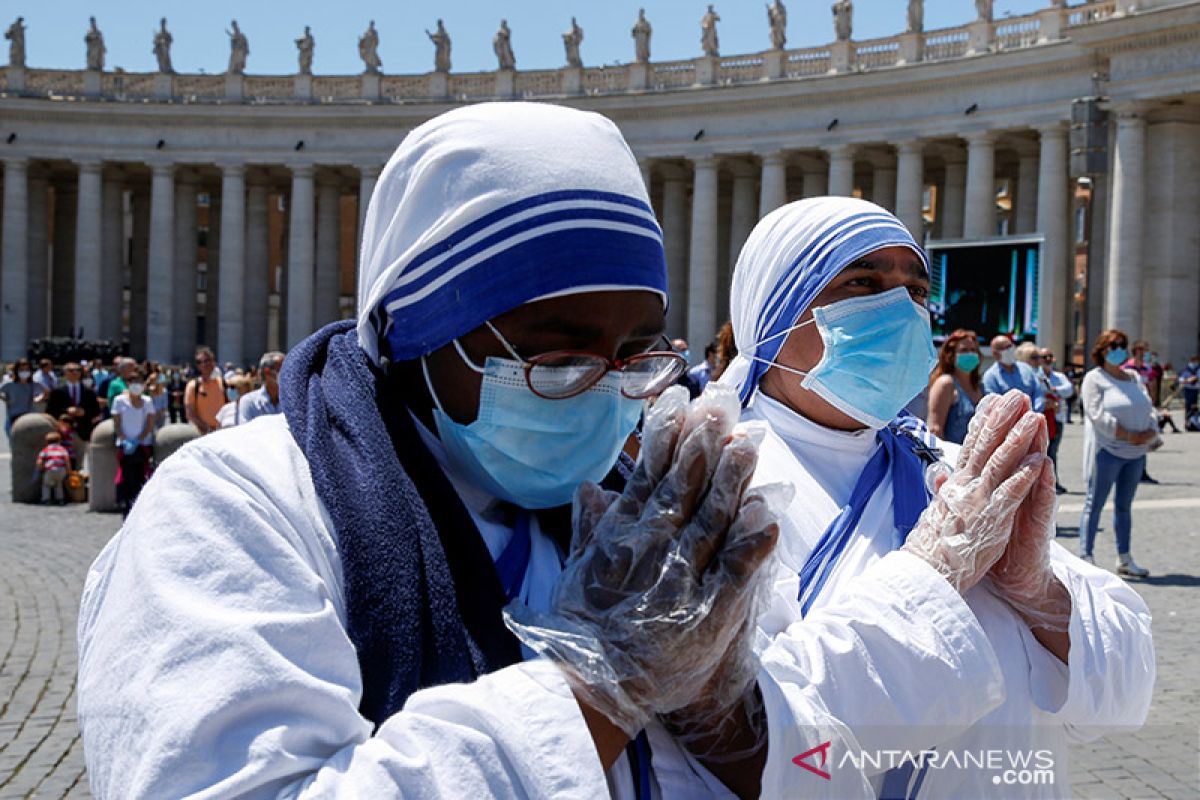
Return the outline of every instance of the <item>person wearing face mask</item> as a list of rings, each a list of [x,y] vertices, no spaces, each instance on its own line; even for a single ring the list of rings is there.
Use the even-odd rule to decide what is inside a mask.
[[[1009,336],[1001,334],[994,337],[990,344],[995,362],[984,372],[982,386],[985,394],[1001,395],[1010,390],[1017,389],[1030,398],[1033,410],[1040,413],[1044,411],[1045,396],[1032,367],[1018,359],[1016,347]]]
[[[938,439],[901,408],[922,388],[935,360],[925,303],[930,288],[927,258],[901,222],[880,207],[854,198],[811,198],[784,206],[761,219],[741,251],[731,287],[731,315],[740,355],[721,380],[738,387],[746,419],[769,425],[752,485],[787,479],[796,493],[782,519],[770,610],[759,620],[762,663],[783,690],[767,698],[767,712],[816,695],[837,724],[806,730],[807,742],[798,751],[860,752],[861,761],[829,758],[832,786],[865,786],[842,795],[892,798],[1059,797],[1070,794],[1066,765],[1068,734],[1096,737],[1109,728],[1141,725],[1148,711],[1155,670],[1149,610],[1121,580],[1070,555],[1053,541],[1054,475],[1047,458],[1045,420],[1020,390],[981,399],[961,447]],[[996,787],[989,770],[970,767],[961,754],[1020,748],[1050,751],[1055,764],[1054,786],[1025,786],[1010,796]],[[897,764],[879,756],[886,751],[952,753],[959,763],[910,760]],[[863,650],[875,651],[868,675],[845,668]],[[880,607],[881,597],[903,596],[907,610],[896,617]],[[773,796],[795,796],[796,783]],[[936,619],[931,637],[921,626]]]
[[[1131,506],[1139,481],[1144,479],[1147,453],[1161,444],[1156,411],[1146,386],[1134,371],[1123,367],[1128,361],[1128,338],[1121,330],[1102,331],[1092,349],[1093,368],[1085,376],[1079,394],[1085,418],[1084,479],[1088,487],[1080,522],[1080,557],[1094,562],[1094,542],[1101,512],[1110,492],[1114,492],[1113,528],[1115,533],[1118,573],[1133,577],[1146,577],[1151,573],[1134,561],[1131,554],[1132,516]]]
[[[117,489],[117,500],[124,516],[128,516],[152,470],[154,433],[156,427],[157,417],[152,400],[145,393],[146,371],[135,363],[132,368],[125,371],[128,382],[125,390],[114,398],[111,411],[114,422],[115,440],[118,466],[115,478]]]
[[[961,445],[967,434],[968,426],[983,395],[980,383],[980,355],[977,337],[974,331],[959,329],[948,336],[939,351],[937,364],[932,375],[929,392],[928,427],[934,435],[946,441]]]
[[[1184,414],[1186,430],[1200,430],[1200,355],[1192,355],[1178,374],[1178,380],[1183,396],[1185,409]]]
[[[0,398],[5,404],[5,432],[11,445],[11,427],[19,417],[34,410],[35,405],[45,399],[46,391],[40,384],[32,380],[33,372],[29,359],[21,358],[16,361],[11,370],[13,378],[0,385]]]
[[[164,461],[120,532],[97,558],[85,586],[80,616],[79,717],[92,791],[100,798],[169,797],[195,794],[392,797],[679,797],[758,793],[759,782],[785,785],[801,720],[787,709],[763,718],[764,696],[753,652],[758,577],[779,532],[769,505],[785,488],[745,490],[757,456],[750,434],[736,430],[737,398],[719,386],[692,405],[673,384],[685,363],[662,338],[667,287],[662,238],[636,161],[613,123],[595,114],[541,104],[495,103],[457,108],[409,132],[381,174],[365,214],[357,321],[328,325],[287,353],[277,392],[284,412],[193,441]],[[620,494],[601,487],[651,396],[641,456]],[[802,721],[826,719],[813,699]]]
[[[1055,369],[1055,357],[1052,351],[1046,347],[1038,350],[1035,372],[1046,396],[1055,398],[1052,412],[1048,404],[1046,412],[1048,419],[1053,414],[1055,424],[1049,441],[1048,454],[1055,467],[1056,477],[1056,492],[1063,495],[1067,490],[1058,479],[1059,473],[1057,455],[1068,421],[1068,415],[1071,399],[1075,393],[1073,384],[1066,374]]]
[[[282,413],[279,390],[279,375],[285,359],[284,352],[272,351],[263,354],[259,361],[259,372],[262,385],[242,398],[236,415],[240,425],[258,417]]]
[[[229,428],[244,423],[247,419],[243,412],[243,400],[251,394],[252,382],[250,376],[236,375],[230,380],[226,381],[226,403],[217,413],[217,420],[219,428]]]

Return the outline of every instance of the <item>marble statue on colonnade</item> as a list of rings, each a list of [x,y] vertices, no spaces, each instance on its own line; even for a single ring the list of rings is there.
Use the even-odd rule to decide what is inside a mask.
[[[19,16],[10,26],[5,33],[5,38],[11,41],[8,65],[12,67],[24,67],[26,60],[25,33],[26,28],[23,16]]]
[[[771,36],[772,48],[776,50],[784,50],[786,42],[787,11],[781,0],[774,0],[773,4],[767,5],[767,13]]]
[[[584,36],[582,28],[578,25],[575,17],[571,18],[571,28],[562,35],[565,49],[566,59],[567,66],[572,67],[579,68],[583,66],[580,52],[580,46],[583,40]]]
[[[304,29],[304,35],[294,41],[298,50],[298,58],[299,74],[304,75],[312,75],[312,64],[315,47],[315,40],[311,33],[310,26],[306,25]]]
[[[906,33],[923,33],[924,0],[909,0],[907,14],[907,22]]]
[[[447,74],[451,69],[451,40],[444,26],[442,19],[438,19],[435,32],[431,33],[426,29],[427,35],[435,46],[435,71]]]
[[[701,44],[705,55],[711,57],[719,57],[719,44],[716,23],[720,21],[720,16],[715,12],[713,4],[709,4],[700,22],[702,33]]]
[[[374,20],[370,20],[368,28],[359,39],[358,48],[360,57],[364,63],[364,73],[372,75],[380,73],[382,62],[378,54],[379,37]]]
[[[836,37],[837,41],[850,41],[852,34],[852,27],[853,5],[851,0],[837,0],[832,7]]]
[[[652,26],[646,18],[644,9],[639,9],[639,15],[631,33],[635,43],[635,62],[640,63],[647,63],[650,59],[650,48],[652,32]]]
[[[90,26],[85,36],[87,70],[98,71],[103,70],[106,51],[103,36],[96,23],[95,16],[89,18]]]
[[[493,48],[498,60],[498,69],[503,70],[515,70],[515,57],[511,43],[511,32],[506,22],[503,18],[493,40]]]
[[[993,22],[993,4],[992,0],[975,0],[975,5],[979,21]]]
[[[153,52],[156,58],[159,73],[170,74],[174,72],[171,61],[170,50],[174,39],[167,29],[167,20],[164,16],[160,21],[160,29],[153,36]]]
[[[230,55],[227,73],[233,75],[244,75],[247,57],[249,53],[248,39],[240,29],[236,20],[231,20],[232,31],[225,30],[230,39]]]

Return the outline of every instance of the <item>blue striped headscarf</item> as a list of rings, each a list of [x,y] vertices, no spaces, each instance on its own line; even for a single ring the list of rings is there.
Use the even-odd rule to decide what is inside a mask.
[[[365,216],[360,262],[358,335],[360,343],[371,359],[409,360],[431,352],[503,313],[531,301],[578,292],[641,289],[660,294],[665,308],[667,289],[662,233],[651,208],[638,164],[615,125],[601,115],[546,104],[485,102],[440,115],[409,133],[381,173]]]
[[[868,201],[842,197],[818,197],[787,204],[763,218],[752,231],[741,252],[734,272],[730,298],[732,327],[739,355],[721,380],[736,384],[744,406],[748,402],[785,341],[787,331],[794,326],[813,301],[838,273],[869,253],[890,246],[906,246],[919,255],[928,270],[928,258],[904,225],[888,211]]]

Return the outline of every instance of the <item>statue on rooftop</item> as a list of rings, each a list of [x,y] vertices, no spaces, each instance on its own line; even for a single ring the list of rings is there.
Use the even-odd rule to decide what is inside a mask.
[[[374,20],[370,20],[368,28],[359,39],[358,46],[359,54],[364,63],[364,73],[369,74],[379,74],[382,66],[382,61],[378,55],[379,37]]]
[[[720,21],[720,16],[715,12],[713,4],[709,4],[700,22],[702,33],[701,43],[704,54],[709,57],[719,57],[719,44],[716,23]]]
[[[576,18],[572,16],[571,23],[571,28],[562,35],[566,56],[566,62],[569,67],[579,68],[583,67],[580,52],[580,46],[583,40],[583,30],[577,23]]]
[[[993,22],[993,4],[992,0],[975,0],[975,5],[979,21],[989,22]]]
[[[8,66],[13,67],[25,67],[26,58],[25,33],[26,28],[23,16],[19,16],[10,26],[5,33],[5,38],[11,42]]]
[[[304,75],[312,75],[312,63],[315,46],[315,40],[311,33],[310,26],[305,26],[304,35],[294,41],[298,50],[299,74]]]
[[[907,22],[906,33],[919,33],[923,32],[924,0],[909,0],[907,14]]]
[[[157,60],[158,72],[171,75],[174,71],[171,63],[170,50],[174,39],[167,29],[167,21],[164,16],[160,21],[160,29],[153,34],[153,52]]]
[[[438,19],[435,32],[431,33],[426,29],[427,35],[435,46],[435,71],[447,73],[451,70],[451,40],[444,26],[442,19]]]
[[[787,11],[781,0],[774,0],[773,4],[767,5],[767,13],[770,30],[772,48],[776,50],[784,50],[786,42]]]
[[[87,70],[102,71],[104,67],[104,61],[106,49],[101,31],[97,27],[95,18],[93,15],[90,19],[90,26],[85,36]]]
[[[233,75],[244,75],[247,57],[249,53],[248,39],[240,29],[236,20],[231,20],[232,31],[225,31],[230,38],[230,45],[231,49],[227,73]]]
[[[852,33],[852,27],[853,5],[851,0],[836,0],[832,7],[836,37],[837,41],[850,41]]]
[[[493,48],[498,60],[498,69],[503,70],[515,70],[515,57],[511,43],[511,31],[503,18],[493,40]]]
[[[638,18],[631,32],[635,42],[635,59],[637,63],[647,63],[650,59],[650,47],[652,32],[652,26],[646,18],[644,9],[639,9]]]

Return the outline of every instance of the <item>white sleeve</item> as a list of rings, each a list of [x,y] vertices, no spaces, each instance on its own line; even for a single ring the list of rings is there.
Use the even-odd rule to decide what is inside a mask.
[[[1108,439],[1115,440],[1119,423],[1115,416],[1104,410],[1103,397],[1103,390],[1093,370],[1085,375],[1080,392],[1080,400],[1085,415],[1095,428],[1098,433]]]
[[[110,542],[87,575],[79,621],[79,716],[91,786],[98,798],[322,796],[447,798],[597,796],[608,793],[605,777],[579,709],[560,675],[527,665],[512,666],[470,684],[422,690],[376,731],[358,712],[362,681],[355,651],[346,633],[338,556],[302,456],[269,437],[289,435],[283,421],[209,435],[168,458],[147,485],[122,531]]]
[[[867,779],[887,769],[850,761],[853,753],[916,749],[932,745],[969,727],[1004,701],[1004,684],[999,661],[976,617],[958,593],[930,567],[908,553],[892,552],[846,584],[835,599],[775,636],[763,653],[759,682],[768,713],[769,753],[763,776],[763,797],[802,795],[806,797],[874,797]],[[828,742],[824,769],[833,775],[828,781],[796,764],[793,759]],[[822,764],[818,750],[803,760],[816,767]]]
[[[1079,739],[1092,740],[1116,729],[1141,726],[1147,718],[1156,675],[1155,653],[1151,629],[1151,613],[1142,598],[1126,583],[1108,571],[1086,564],[1055,543],[1051,550],[1051,565],[1057,577],[1072,597],[1072,612],[1068,627],[1070,646],[1067,666],[1035,642],[1026,648],[1030,654],[1031,678],[1035,699]],[[1054,708],[1040,698],[1054,698]]]
[[[1056,371],[1052,371],[1051,378],[1055,392],[1060,398],[1065,399],[1072,397],[1074,394],[1074,388],[1070,378],[1063,373]]]

